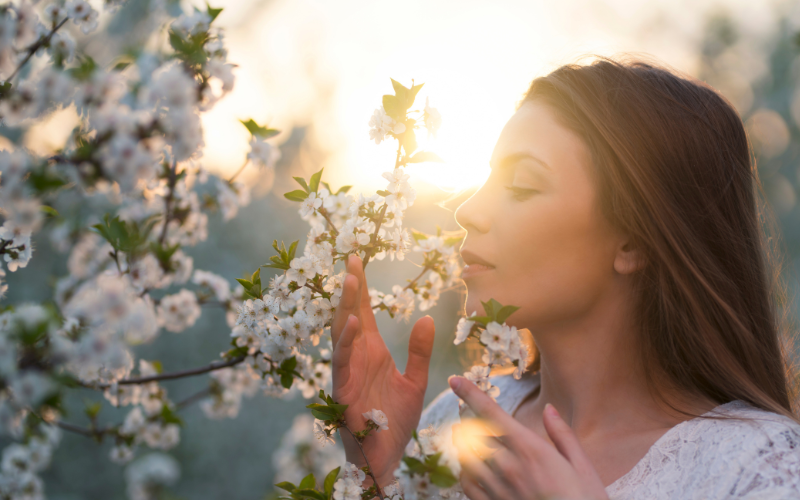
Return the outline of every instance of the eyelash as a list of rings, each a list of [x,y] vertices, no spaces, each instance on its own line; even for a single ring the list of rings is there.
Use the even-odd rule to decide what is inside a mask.
[[[506,189],[510,191],[514,199],[518,201],[523,201],[529,198],[539,191],[534,189],[523,188],[512,186],[506,186]]]

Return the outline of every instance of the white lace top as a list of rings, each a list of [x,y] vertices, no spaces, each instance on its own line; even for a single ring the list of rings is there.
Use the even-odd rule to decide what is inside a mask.
[[[781,500],[800,499],[800,425],[787,417],[759,409],[741,401],[734,401],[719,406],[705,415],[715,413],[758,420],[726,420],[697,418],[685,421],[667,431],[632,469],[605,489],[612,500],[670,499],[675,500],[760,499]],[[448,390],[438,396],[426,409],[421,418],[419,430],[432,425],[439,430],[443,443],[452,443],[451,425],[459,421],[457,396]],[[510,376],[495,377],[492,382],[502,390],[496,401],[511,415],[524,399],[538,387],[538,375],[527,374],[517,381]],[[456,453],[453,448],[444,454],[452,460]]]

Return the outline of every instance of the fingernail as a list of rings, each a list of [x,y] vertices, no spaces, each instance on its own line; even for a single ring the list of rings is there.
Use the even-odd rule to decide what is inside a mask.
[[[548,403],[547,403],[545,407],[545,411],[549,413],[552,416],[561,418],[560,417],[560,415],[556,409],[552,404]]]
[[[452,390],[456,391],[460,386],[461,384],[462,377],[456,375],[452,375],[448,378],[448,382]]]

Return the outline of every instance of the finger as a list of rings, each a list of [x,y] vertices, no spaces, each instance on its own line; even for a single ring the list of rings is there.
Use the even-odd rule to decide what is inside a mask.
[[[347,262],[347,272],[356,277],[359,281],[359,295],[360,301],[358,306],[359,310],[359,318],[364,328],[369,331],[377,331],[377,326],[371,304],[371,300],[362,261],[357,255],[349,255]]]
[[[470,500],[491,500],[491,499],[486,492],[478,483],[474,477],[468,474],[462,473],[460,479],[463,491]]]
[[[358,333],[359,329],[359,323],[357,318],[353,315],[349,315],[346,323],[338,342],[335,344],[332,359],[332,372],[336,381],[336,385],[340,387],[347,383],[350,373],[350,359],[353,349],[354,340]]]
[[[507,450],[503,449],[492,455],[490,459],[486,461],[487,465],[501,477],[512,491],[533,493],[532,487],[526,479],[530,472],[522,469],[522,463],[518,456]]]
[[[528,431],[510,415],[503,410],[493,399],[477,387],[475,384],[463,377],[457,376],[450,376],[449,383],[451,388],[455,394],[465,401],[475,413],[478,416],[489,421],[500,428],[500,431],[504,434],[514,435]]]
[[[474,478],[484,491],[490,498],[505,499],[515,497],[506,485],[505,481],[482,460],[477,455],[466,443],[468,442],[454,435],[454,441],[458,450],[458,456],[462,469],[462,478],[466,476]]]
[[[592,486],[604,488],[602,482],[596,472],[592,464],[570,426],[561,418],[555,407],[548,403],[545,407],[543,414],[543,420],[544,426],[550,438],[558,450],[572,465],[579,476],[593,483]]]
[[[348,319],[351,314],[357,316],[358,292],[358,281],[356,277],[348,275],[344,278],[342,295],[335,313],[331,328],[331,336],[333,345],[336,345]]]
[[[432,353],[435,334],[435,328],[433,319],[429,316],[425,316],[417,321],[412,330],[409,341],[409,350],[408,359],[404,376],[412,382],[418,387],[424,390],[427,386],[429,368],[430,360]]]

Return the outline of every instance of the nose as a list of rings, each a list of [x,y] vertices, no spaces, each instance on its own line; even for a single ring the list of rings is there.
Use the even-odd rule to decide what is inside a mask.
[[[455,213],[456,222],[464,229],[469,232],[487,233],[491,226],[490,220],[492,203],[486,198],[485,185],[458,207]]]

